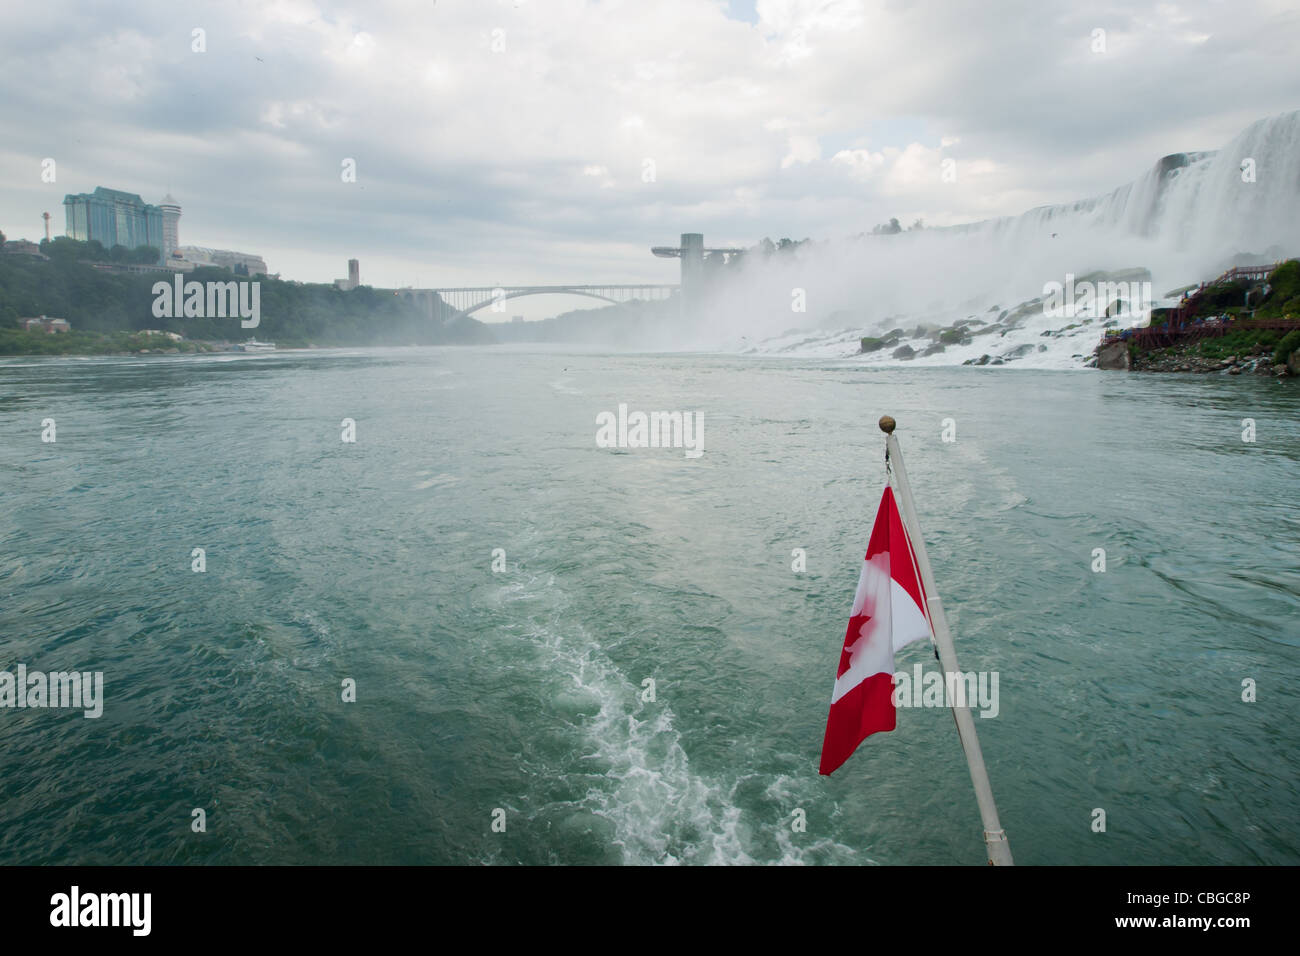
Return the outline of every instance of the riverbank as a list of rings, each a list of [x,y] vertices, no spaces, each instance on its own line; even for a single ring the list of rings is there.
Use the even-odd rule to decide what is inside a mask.
[[[1132,350],[1130,370],[1141,372],[1218,373],[1230,375],[1255,374],[1285,377],[1300,374],[1300,353],[1278,333],[1257,332],[1253,333],[1232,333],[1219,339],[1203,340],[1186,345],[1174,346],[1148,351]]]
[[[236,346],[226,342],[175,339],[168,335],[155,332],[108,332],[74,331],[62,333],[5,329],[0,329],[0,356],[66,356],[73,357],[146,354],[208,354],[235,350]]]
[[[161,350],[204,351],[207,344],[216,352],[225,340],[241,340],[252,333],[287,347],[334,347],[420,345],[487,344],[496,341],[489,330],[473,318],[448,315],[434,318],[394,291],[361,286],[345,291],[332,285],[289,282],[270,276],[249,277],[216,267],[200,267],[185,275],[186,284],[255,283],[258,293],[258,322],[249,328],[210,298],[186,304],[183,315],[161,306],[155,287],[161,281],[167,289],[176,276],[165,269],[147,274],[121,274],[96,268],[101,263],[84,258],[95,254],[90,244],[62,238],[41,245],[41,256],[0,255],[0,355],[99,355]],[[24,317],[54,316],[69,322],[72,332],[30,333],[22,327]],[[160,330],[182,338],[159,343],[130,341],[146,330]]]

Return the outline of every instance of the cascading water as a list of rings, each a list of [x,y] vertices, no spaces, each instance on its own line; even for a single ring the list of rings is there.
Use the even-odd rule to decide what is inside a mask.
[[[1082,366],[1098,337],[1100,322],[1082,322],[1043,313],[1040,302],[1047,284],[1099,272],[1147,269],[1156,306],[1166,292],[1208,279],[1237,263],[1273,261],[1300,254],[1300,110],[1258,120],[1219,151],[1173,154],[1160,159],[1143,176],[1100,197],[1033,209],[1023,214],[958,226],[805,246],[792,256],[754,257],[717,284],[690,345],[742,351],[837,356],[856,354],[859,338],[902,328],[901,343],[918,345],[916,363],[951,365],[985,356],[1037,367]],[[919,327],[945,327],[968,321],[986,333],[920,357],[921,346],[932,340],[906,334]],[[891,349],[862,357],[868,363],[894,364]],[[802,290],[808,309],[801,315],[790,307],[796,290]],[[1130,317],[1120,324],[1144,324]]]

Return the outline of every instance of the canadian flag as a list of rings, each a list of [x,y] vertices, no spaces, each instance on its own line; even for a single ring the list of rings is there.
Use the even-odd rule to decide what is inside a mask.
[[[892,697],[895,652],[913,642],[932,635],[924,595],[911,544],[890,487],[885,485],[859,578],[837,672],[821,757],[820,773],[827,776],[841,766],[868,735],[895,729],[897,717]]]

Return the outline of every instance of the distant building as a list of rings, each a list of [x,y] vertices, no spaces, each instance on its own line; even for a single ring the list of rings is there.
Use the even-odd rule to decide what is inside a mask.
[[[179,219],[181,215],[181,207],[168,192],[160,204],[163,223],[163,240],[162,253],[164,260],[168,260],[179,247]]]
[[[66,220],[65,232],[71,238],[82,241],[98,241],[108,248],[118,244],[132,250],[142,245],[164,250],[163,210],[159,207],[145,203],[139,195],[98,186],[92,194],[66,194],[64,201]]]
[[[520,315],[516,315],[512,317],[512,323],[520,324],[524,322],[525,320],[524,316]]]
[[[48,259],[40,250],[40,246],[27,240],[8,240],[0,250],[5,255],[23,255],[41,259]]]
[[[193,246],[181,246],[178,250],[185,260],[197,266],[215,266],[230,269],[237,272],[242,269],[246,270],[248,275],[265,275],[268,271],[267,265],[261,256],[229,250],[224,250]]]
[[[348,259],[348,278],[335,280],[336,287],[344,291],[346,291],[357,288],[360,284],[359,275],[359,260],[355,259]]]
[[[43,330],[47,333],[68,332],[72,329],[68,320],[60,318],[51,318],[43,315],[38,317],[20,318],[19,322],[22,328],[27,331]]]
[[[93,269],[105,272],[119,274],[132,274],[141,275],[156,274],[165,270],[162,265],[141,265],[129,263],[101,262],[91,262],[87,264]]]

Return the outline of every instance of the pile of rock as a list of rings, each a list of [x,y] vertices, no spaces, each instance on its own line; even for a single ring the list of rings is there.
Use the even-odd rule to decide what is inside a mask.
[[[1140,371],[1238,375],[1245,374],[1273,375],[1283,377],[1291,374],[1286,364],[1273,364],[1271,352],[1263,352],[1253,355],[1233,355],[1222,358],[1217,358],[1169,350],[1161,351],[1137,356],[1134,360],[1133,369]]]

